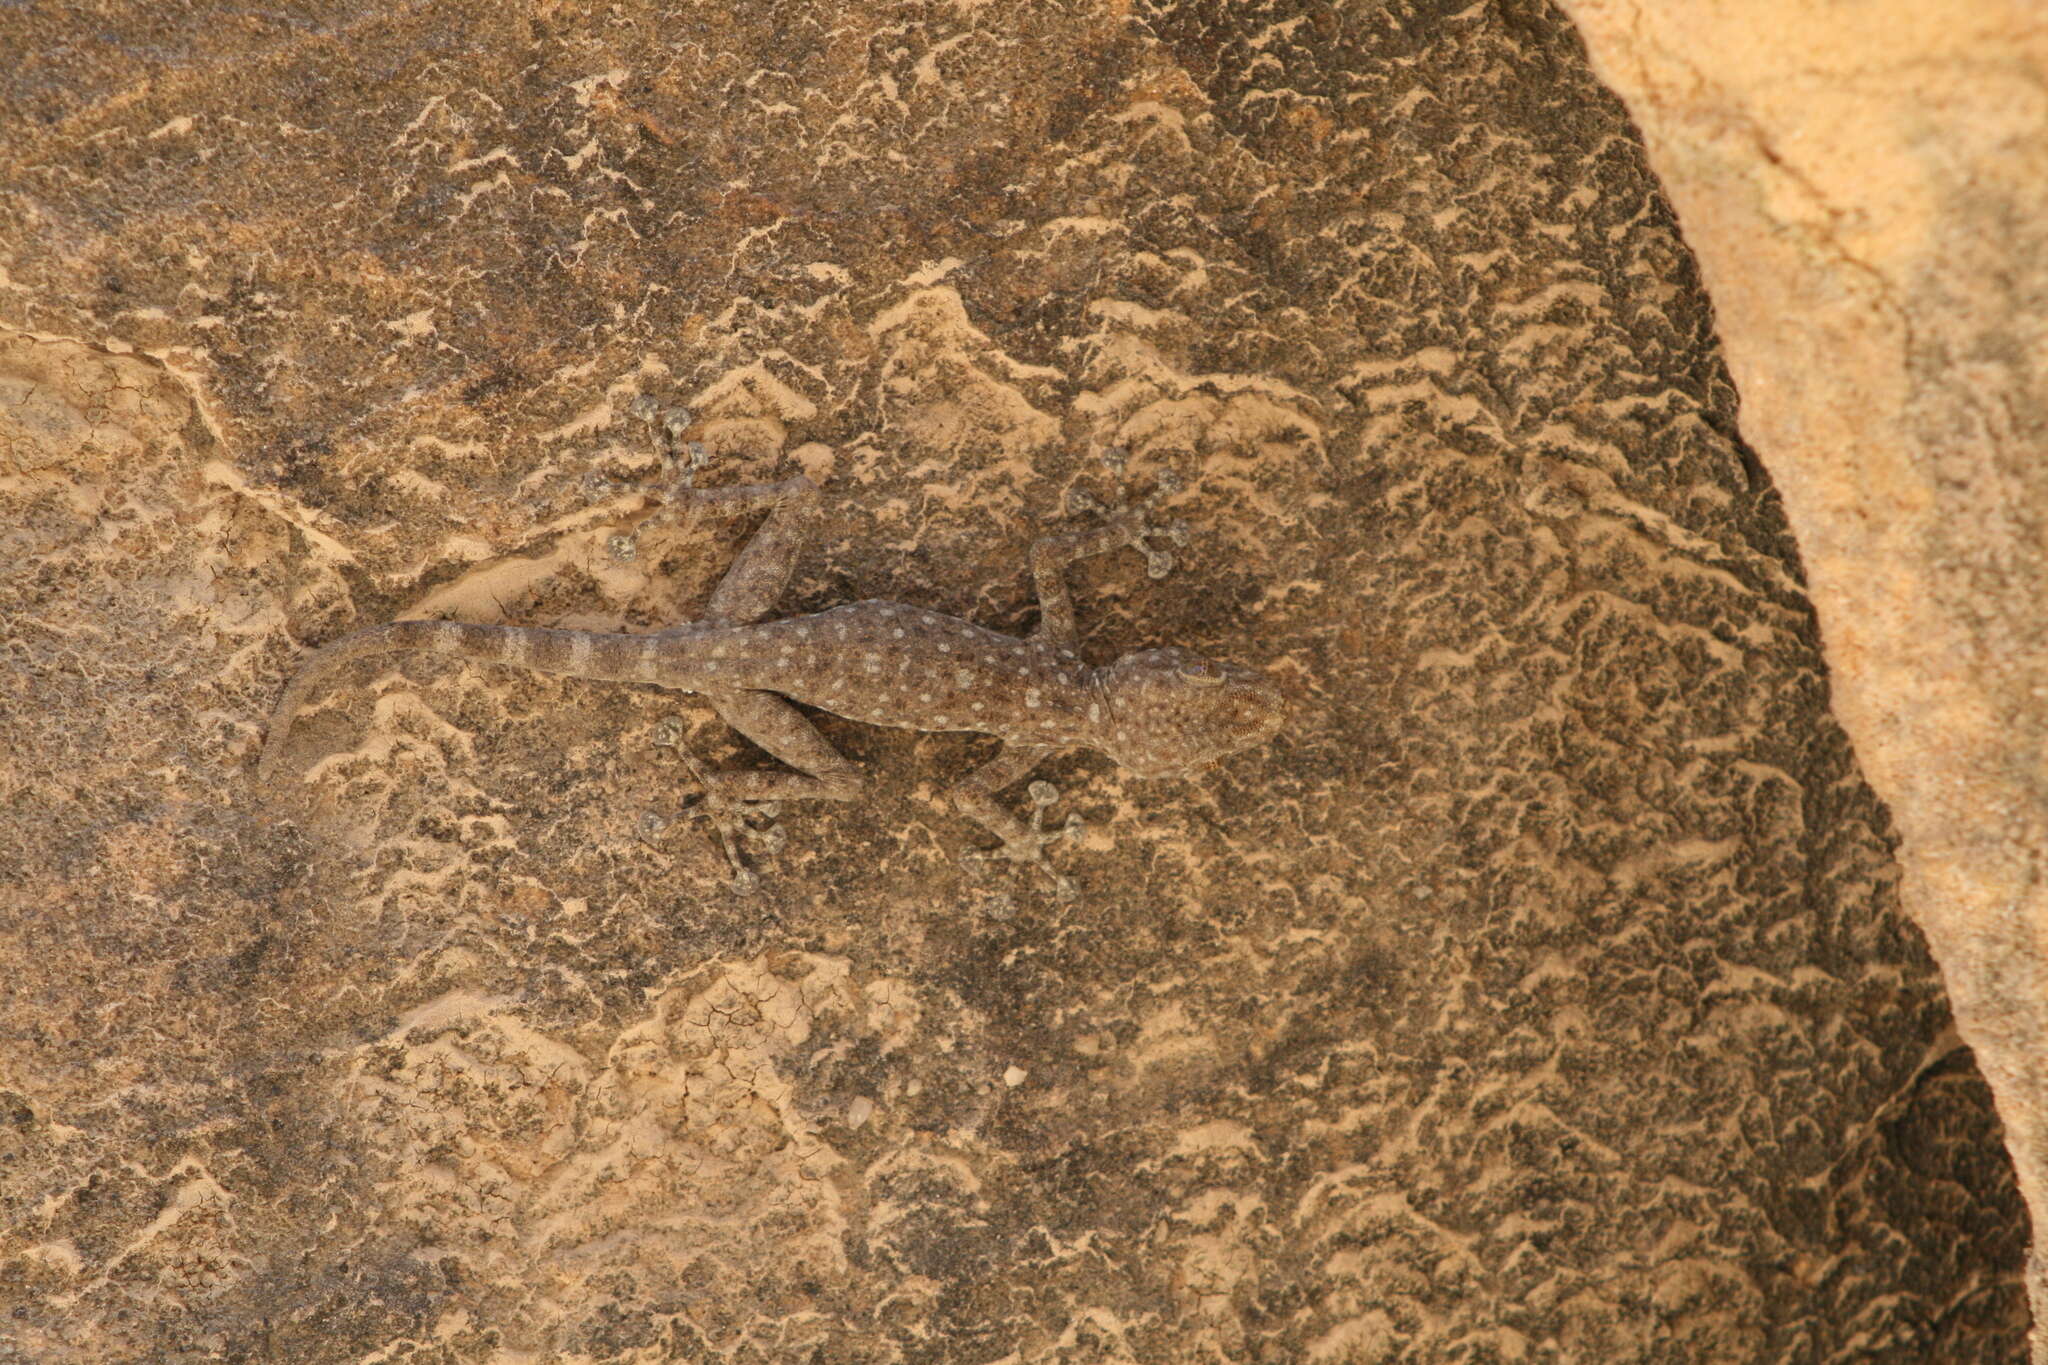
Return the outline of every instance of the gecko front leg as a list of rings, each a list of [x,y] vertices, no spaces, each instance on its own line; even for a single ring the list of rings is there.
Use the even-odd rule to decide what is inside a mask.
[[[1038,764],[1060,752],[1056,746],[1011,744],[949,791],[948,796],[958,810],[1002,841],[999,849],[969,854],[972,859],[1002,859],[1035,866],[1051,879],[1056,896],[1063,900],[1073,900],[1078,894],[1073,882],[1053,869],[1044,854],[1045,846],[1076,831],[1079,821],[1073,820],[1048,834],[1043,828],[1044,813],[1058,794],[1049,782],[1034,782],[1031,786],[1033,810],[1029,826],[1014,817],[995,799],[1001,791],[1029,774]]]

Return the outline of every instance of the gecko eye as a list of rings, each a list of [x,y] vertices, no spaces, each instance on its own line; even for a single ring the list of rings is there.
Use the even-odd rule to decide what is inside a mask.
[[[1221,672],[1210,665],[1203,663],[1183,664],[1179,670],[1182,677],[1193,683],[1204,686],[1221,686],[1225,680]]]

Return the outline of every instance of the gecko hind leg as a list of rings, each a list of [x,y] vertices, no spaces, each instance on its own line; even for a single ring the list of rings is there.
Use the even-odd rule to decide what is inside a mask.
[[[782,832],[774,821],[780,810],[774,803],[750,803],[729,798],[720,791],[715,774],[707,770],[685,747],[677,745],[678,757],[704,789],[696,802],[685,807],[685,815],[703,815],[710,823],[719,841],[731,871],[734,887],[751,891],[758,883],[758,877],[742,855],[741,844],[745,838],[758,838],[769,855],[779,851],[784,841]],[[763,823],[753,823],[754,816],[760,817]]]
[[[739,885],[752,886],[756,879],[739,852],[739,842],[748,837],[762,840],[771,853],[781,846],[782,834],[773,824],[783,801],[804,800],[856,801],[866,786],[862,772],[836,751],[795,705],[772,693],[747,690],[704,693],[726,724],[787,767],[782,771],[707,771],[677,739],[675,749],[704,789],[696,808],[713,822]]]
[[[693,418],[685,408],[660,409],[643,398],[635,406],[635,413],[655,427],[657,447],[674,483],[673,499],[681,505],[743,515],[766,509],[768,515],[731,562],[707,603],[702,621],[720,625],[744,625],[758,620],[770,612],[786,588],[822,501],[818,486],[803,473],[775,482],[697,488],[694,480],[707,461],[702,443],[681,441]]]
[[[762,840],[773,853],[783,839],[774,823],[782,800],[852,800],[864,787],[863,775],[825,740],[801,711],[776,694],[747,690],[702,693],[729,726],[788,767],[783,772],[708,771],[679,743],[679,732],[656,743],[671,743],[704,790],[696,809],[712,821],[738,884],[751,887],[757,879],[740,854],[739,844],[748,836]],[[664,408],[643,396],[633,410],[655,428],[658,451],[676,486],[671,498],[685,506],[745,514],[766,509],[767,516],[739,552],[708,599],[701,623],[728,626],[750,624],[769,614],[786,588],[822,500],[817,486],[802,473],[781,481],[699,489],[694,480],[706,462],[703,444],[682,439],[694,420],[686,408]]]

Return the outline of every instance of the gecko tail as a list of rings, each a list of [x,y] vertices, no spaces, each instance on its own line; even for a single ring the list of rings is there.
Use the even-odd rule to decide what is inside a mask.
[[[408,620],[377,626],[344,636],[314,652],[288,686],[271,716],[265,744],[257,766],[257,781],[267,784],[275,778],[292,722],[313,691],[336,668],[356,658],[387,652],[421,651],[472,658],[589,679],[627,681],[655,681],[664,635],[636,635],[428,620]]]

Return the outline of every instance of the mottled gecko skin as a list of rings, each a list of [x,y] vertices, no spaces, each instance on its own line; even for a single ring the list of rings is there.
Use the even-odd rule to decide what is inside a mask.
[[[866,723],[925,731],[975,731],[999,737],[1005,749],[953,790],[954,804],[1001,839],[1006,856],[1043,866],[1046,835],[1006,813],[992,798],[1049,756],[1072,747],[1096,748],[1145,778],[1183,774],[1272,737],[1282,722],[1281,698],[1258,673],[1175,649],[1146,650],[1099,669],[1079,659],[1063,568],[1075,559],[1132,544],[1152,533],[1137,510],[1119,510],[1099,529],[1043,538],[1032,547],[1042,623],[1030,638],[1008,636],[955,617],[890,601],[863,601],[804,616],[760,622],[786,585],[819,494],[809,480],[684,492],[692,503],[771,511],[712,596],[704,621],[638,635],[436,621],[402,621],[351,634],[314,654],[274,711],[258,779],[274,778],[291,722],[318,680],[347,659],[394,650],[420,650],[475,658],[580,678],[645,683],[703,694],[727,721],[795,771],[703,774],[713,800],[854,799],[864,779],[788,700]]]

